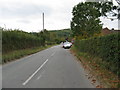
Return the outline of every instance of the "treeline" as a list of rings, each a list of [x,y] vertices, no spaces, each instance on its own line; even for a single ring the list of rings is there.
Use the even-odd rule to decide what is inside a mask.
[[[57,39],[55,39],[58,43],[64,41],[65,41],[65,40],[67,37],[70,42],[72,38],[72,31],[68,28],[69,29],[56,30],[49,31],[50,34],[51,32],[52,36],[53,36]]]
[[[87,61],[88,65],[92,66],[94,69],[92,70],[94,70],[99,66],[104,72],[105,69],[106,73],[110,72],[114,72],[113,73],[120,78],[120,69],[119,71],[120,60],[119,62],[120,58],[119,54],[120,52],[119,48],[120,38],[120,33],[116,33],[104,36],[103,37],[101,33],[102,27],[103,25],[101,24],[100,17],[104,16],[105,17],[109,17],[108,14],[108,13],[112,15],[114,18],[115,14],[111,13],[112,11],[117,9],[118,6],[114,6],[112,2],[81,2],[73,7],[72,13],[73,15],[71,23],[71,30],[75,40],[74,45],[76,49],[76,54],[77,52],[78,56],[82,58],[83,56]],[[95,66],[88,62],[92,62],[97,64],[98,66]],[[108,78],[112,80],[114,80],[113,78],[107,77]],[[97,70],[100,72],[103,72],[99,70]],[[119,19],[118,16],[117,18]],[[110,19],[113,20],[115,19]],[[95,73],[97,73],[96,71]],[[83,60],[84,62],[84,59]],[[112,87],[112,84],[111,85]]]
[[[5,53],[11,52],[15,50],[19,50],[31,48],[37,47],[41,47],[46,45],[46,43],[45,43],[47,39],[46,35],[45,37],[46,33],[46,32],[41,31],[40,33],[35,33],[37,34],[25,32],[20,30],[14,30],[8,29],[10,30],[5,30],[2,28],[1,27],[2,33],[2,51],[3,55]],[[56,43],[52,43],[50,44],[54,44]]]
[[[104,36],[96,37],[88,39],[78,40],[76,40],[75,45],[75,46],[80,52],[87,53],[95,57],[98,57],[102,59],[102,62],[106,62],[108,64],[102,65],[101,64],[99,65],[103,68],[104,66],[104,69],[107,69],[111,71],[119,76],[120,76],[120,71],[119,67],[120,63],[119,59],[120,61],[120,56],[118,55],[120,52],[120,47],[118,46],[120,43],[120,33],[114,33],[116,34],[112,34]]]
[[[41,46],[45,45],[44,44],[44,40],[43,39],[29,33],[23,31],[15,30],[14,31],[10,30],[6,31],[3,30],[2,33],[2,52],[3,54],[9,52],[16,50],[26,49],[27,48],[31,48]]]
[[[59,44],[63,41],[64,41],[66,37],[68,37],[70,33],[69,32],[70,30],[69,29],[65,30],[61,30],[57,31],[58,30],[50,31],[46,30],[46,29],[43,31],[36,33],[38,32],[30,32],[30,33],[20,30],[11,30],[13,29],[5,30],[4,28],[0,28],[0,29],[2,32],[2,52],[3,54],[6,53],[16,50],[18,50],[30,48],[39,47],[48,45]]]
[[[71,37],[72,33],[70,29],[53,30],[49,30],[51,31],[45,29],[45,30],[38,33],[34,32],[32,32],[30,33],[41,38],[45,41],[45,44],[55,44],[53,43],[59,44],[64,41],[65,41],[67,37],[70,41],[72,39],[72,35]]]

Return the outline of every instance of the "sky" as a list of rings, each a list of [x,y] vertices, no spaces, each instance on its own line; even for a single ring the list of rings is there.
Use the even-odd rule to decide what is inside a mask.
[[[45,24],[45,29],[50,30],[58,30],[68,28],[70,28],[70,23],[72,16],[72,8],[80,2],[85,1],[83,0],[0,0],[0,27],[3,27],[7,29],[19,29],[28,32],[38,32],[42,30],[43,28],[42,15],[43,11],[45,16],[44,18]],[[118,22],[117,20],[111,21],[110,20],[105,18],[101,18],[101,20],[103,24],[103,28],[105,27],[118,29]]]

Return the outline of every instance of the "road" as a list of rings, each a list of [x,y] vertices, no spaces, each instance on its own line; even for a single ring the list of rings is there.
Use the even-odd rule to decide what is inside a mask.
[[[94,88],[94,87],[90,82],[85,75],[84,69],[82,67],[78,62],[74,56],[70,53],[69,49],[63,49],[60,44],[47,49],[31,55],[25,57],[15,61],[11,62],[7,64],[3,65],[2,70],[2,78],[3,88]]]

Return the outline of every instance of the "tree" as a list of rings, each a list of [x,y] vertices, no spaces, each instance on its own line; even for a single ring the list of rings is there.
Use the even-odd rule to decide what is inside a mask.
[[[95,33],[99,33],[101,31],[102,27],[101,21],[100,21],[99,17],[102,16],[107,16],[108,12],[112,11],[113,9],[113,3],[111,2],[87,2],[83,3],[83,2],[75,6],[74,7],[72,12],[73,16],[71,23],[71,29],[73,33],[74,36],[82,36],[86,38],[86,37],[90,37],[94,35]]]
[[[49,30],[48,32],[45,28],[43,32],[42,30],[39,34],[40,38],[42,38],[43,44],[43,45],[47,44],[48,41],[49,43],[50,39],[50,35]]]
[[[50,35],[49,30],[48,32],[45,28],[43,32],[44,33],[45,41],[49,41],[50,39]]]
[[[42,41],[42,45],[45,46],[45,39],[44,32],[42,30],[39,34],[39,39],[40,37]]]
[[[115,1],[120,5],[120,1],[118,0]]]

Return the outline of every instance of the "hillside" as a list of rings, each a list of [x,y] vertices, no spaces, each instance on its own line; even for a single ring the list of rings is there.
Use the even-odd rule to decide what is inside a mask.
[[[70,41],[72,37],[72,33],[70,29],[63,29],[61,30],[55,30],[49,31],[50,33],[55,34],[57,38],[62,40],[63,42],[67,37]]]

